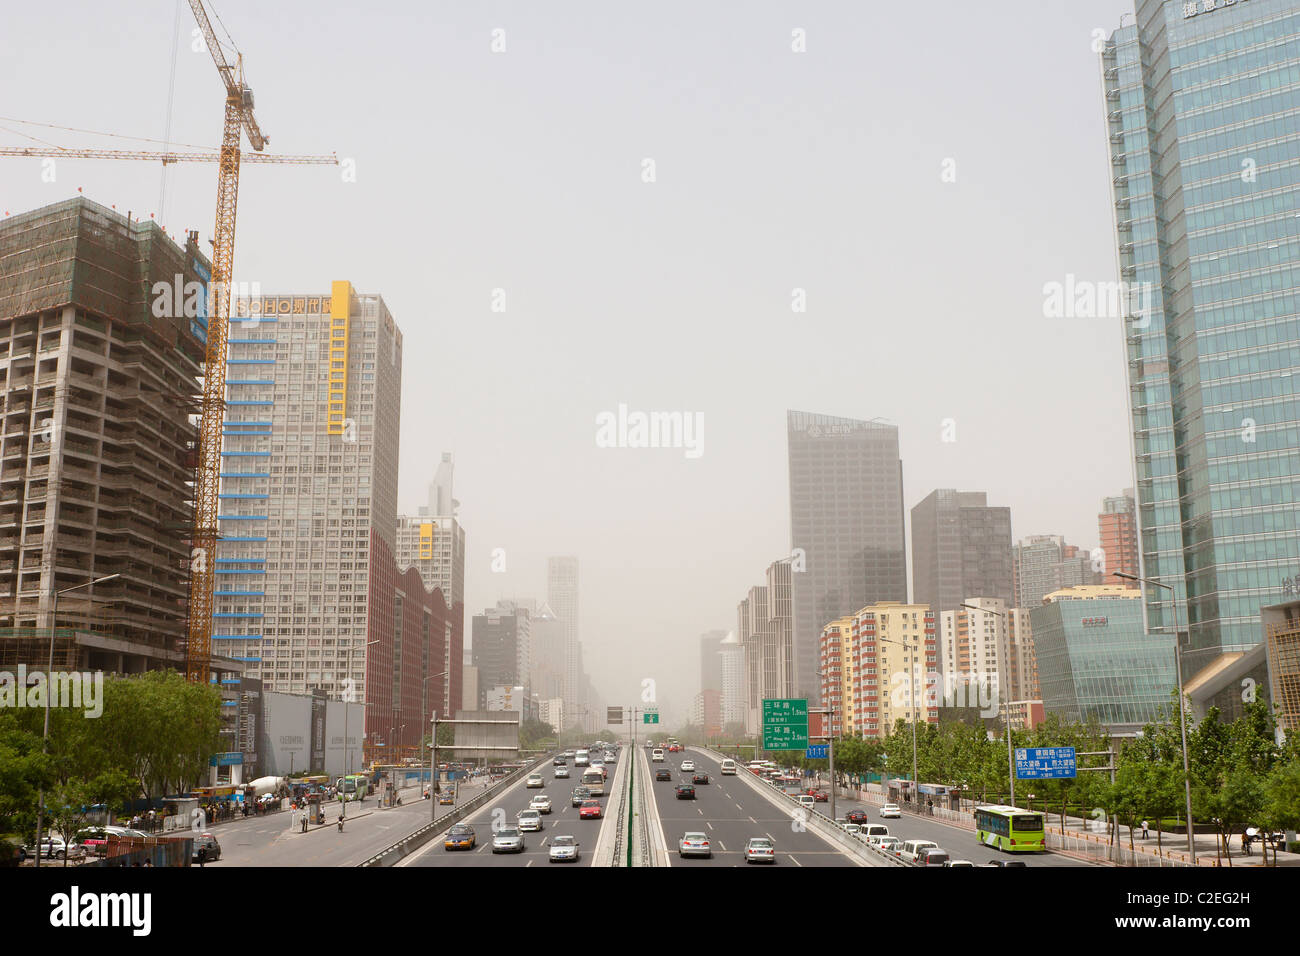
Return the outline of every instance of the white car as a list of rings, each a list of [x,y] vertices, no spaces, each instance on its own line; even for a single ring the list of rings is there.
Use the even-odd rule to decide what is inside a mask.
[[[579,845],[574,836],[565,834],[555,836],[549,848],[549,862],[576,862],[580,857]]]
[[[897,804],[889,803],[882,805],[879,811],[879,816],[883,819],[890,818],[901,819],[901,809]]]
[[[869,838],[868,842],[873,845],[877,846],[883,851],[892,855],[897,856],[903,842],[896,836],[888,835],[886,836]]]
[[[799,805],[803,808],[810,810],[815,810],[815,800],[810,794],[801,794],[796,798]]]
[[[665,758],[663,749],[656,748],[652,750],[651,757],[651,762],[664,762]]]
[[[906,840],[897,856],[909,863],[922,863],[929,850],[936,850],[940,849],[937,843],[928,840],[918,839]]]
[[[953,867],[974,868],[975,866],[972,861],[964,860],[949,860],[943,863],[943,867]]]
[[[532,773],[528,775],[526,783],[526,788],[544,788],[544,779],[540,773]]]
[[[851,834],[858,834],[861,828],[860,825],[845,821],[839,824],[844,831]]]
[[[550,797],[544,794],[534,795],[530,802],[529,809],[538,811],[543,814],[550,814],[552,811],[552,802]]]
[[[557,779],[567,778],[570,776],[569,769],[567,766],[562,765],[555,767],[554,776]]]
[[[703,856],[711,858],[712,854],[708,838],[706,833],[695,831],[685,833],[679,844],[679,857],[694,856]]]
[[[517,826],[520,831],[541,831],[543,828],[543,822],[539,810],[530,808],[520,811],[517,815]]]
[[[695,769],[695,763],[691,760],[684,760],[681,765],[680,768],[682,772],[693,772]]]

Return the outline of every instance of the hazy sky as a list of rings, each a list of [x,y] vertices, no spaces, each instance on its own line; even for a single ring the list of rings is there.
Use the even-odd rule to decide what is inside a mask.
[[[405,335],[400,501],[414,511],[444,449],[456,455],[456,491],[468,539],[467,610],[472,614],[503,596],[544,593],[547,554],[581,557],[581,631],[588,668],[609,703],[635,702],[643,676],[656,678],[666,717],[683,716],[698,685],[698,635],[734,625],[736,602],[789,547],[785,409],[885,420],[900,427],[907,510],[936,487],[988,491],[990,504],[1011,506],[1014,536],[1056,532],[1093,547],[1100,499],[1132,484],[1119,320],[1044,318],[1045,283],[1115,279],[1107,150],[1094,35],[1114,28],[1132,0],[892,3],[870,2],[380,2],[216,0],[216,10],[243,53],[270,152],[330,153],[355,160],[355,183],[333,168],[245,166],[241,182],[235,278],[272,292],[322,290],[338,277],[384,297]],[[173,25],[181,8],[172,140],[207,147],[219,141],[224,94],[207,52],[191,50],[192,15],[178,0],[75,0],[64,5],[5,4],[0,116],[162,139],[166,126]],[[137,215],[160,211],[157,164],[59,161],[55,183],[42,182],[39,160],[0,159],[0,212],[16,213],[77,194]],[[702,414],[702,455],[688,459],[682,449],[597,448],[596,417],[624,403],[634,410]],[[212,233],[215,167],[171,166],[163,224]],[[0,123],[64,146],[148,148],[148,144]],[[505,548],[507,572],[491,573],[492,549]],[[955,419],[956,442],[940,441],[943,419]],[[804,289],[806,312],[792,311],[793,289]],[[30,142],[0,129],[0,145]]]

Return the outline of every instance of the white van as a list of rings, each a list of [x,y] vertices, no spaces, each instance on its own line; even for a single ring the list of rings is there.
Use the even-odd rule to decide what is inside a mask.
[[[861,824],[859,833],[870,842],[878,842],[879,837],[884,837],[889,835],[889,830],[887,826],[882,824]]]
[[[805,794],[799,794],[796,799],[800,806],[809,810],[815,810],[815,800],[811,795]]]
[[[732,759],[724,759],[721,763],[721,775],[735,775],[737,772],[736,762]]]
[[[574,759],[575,766],[588,766],[590,762],[589,750],[577,750]]]
[[[919,839],[913,839],[903,843],[898,855],[903,860],[910,863],[919,862],[925,850],[938,849],[938,844],[932,841]]]
[[[663,762],[665,758],[663,749],[656,748],[652,750],[651,759],[652,762]]]

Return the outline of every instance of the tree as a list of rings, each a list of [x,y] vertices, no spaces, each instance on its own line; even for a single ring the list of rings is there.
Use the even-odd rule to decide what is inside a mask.
[[[1261,814],[1264,824],[1271,830],[1300,830],[1300,761],[1292,760],[1277,765],[1266,781],[1264,786],[1265,802]],[[1273,865],[1277,865],[1276,846]]]

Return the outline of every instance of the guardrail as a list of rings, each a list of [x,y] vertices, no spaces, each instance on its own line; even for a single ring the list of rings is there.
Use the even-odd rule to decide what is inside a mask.
[[[756,790],[775,805],[792,813],[792,819],[803,822],[834,846],[838,847],[849,856],[869,866],[916,866],[870,843],[857,834],[849,833],[819,811],[802,806],[794,797],[761,781],[752,773],[738,765],[737,779],[744,779],[749,787]],[[728,755],[702,747],[694,747],[718,760],[727,759]]]
[[[477,797],[426,824],[393,845],[360,863],[358,867],[383,867],[392,866],[431,840],[438,834],[494,799],[502,790],[542,765],[550,757],[543,755],[534,762],[504,777]],[[432,794],[430,800],[437,800]]]

